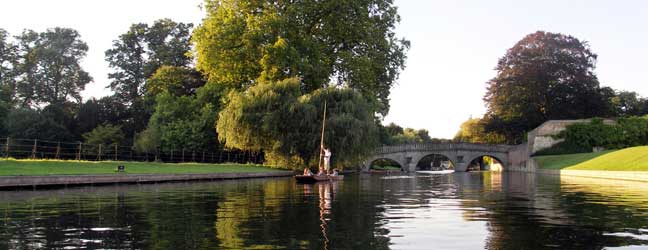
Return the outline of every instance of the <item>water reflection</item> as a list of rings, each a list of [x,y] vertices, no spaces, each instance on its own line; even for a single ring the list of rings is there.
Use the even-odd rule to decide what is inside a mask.
[[[351,176],[340,182],[305,185],[295,183],[290,179],[263,179],[234,181],[92,187],[36,191],[0,191],[0,249],[102,248],[121,249],[630,249],[648,246],[648,184],[642,183],[512,173],[476,172],[426,175],[382,176]]]

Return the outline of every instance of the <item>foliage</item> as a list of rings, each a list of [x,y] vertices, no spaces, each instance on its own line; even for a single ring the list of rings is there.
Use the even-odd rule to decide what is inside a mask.
[[[607,149],[616,149],[644,145],[648,145],[648,116],[642,117],[632,117],[620,118],[613,124],[605,124],[602,119],[593,119],[588,123],[578,123],[567,126],[565,130],[561,131],[557,136],[558,139],[564,139],[564,141],[548,149],[536,153],[536,155],[577,153],[586,152],[591,152],[594,147],[601,147]]]
[[[500,144],[504,143],[506,139],[503,135],[496,132],[486,132],[487,123],[486,119],[474,118],[470,118],[461,125],[460,129],[454,137],[453,141],[459,142],[482,143],[496,144]]]
[[[113,47],[105,52],[106,59],[115,71],[108,75],[111,80],[110,87],[123,102],[129,104],[141,97],[145,94],[145,81],[163,65],[185,67],[192,62],[186,55],[190,49],[189,37],[192,24],[177,23],[168,19],[162,19],[154,22],[152,27],[145,23],[133,24],[127,32],[119,36],[117,40],[113,40]]]
[[[144,130],[136,134],[134,144],[134,149],[139,152],[155,152],[160,146],[160,131],[159,127],[148,127]]]
[[[80,39],[80,35],[76,30],[56,27],[41,33],[37,33],[27,29],[17,38],[19,42],[18,59],[16,69],[17,76],[16,91],[23,105],[36,107],[45,104],[52,104],[59,105],[71,100],[78,102],[81,100],[80,91],[84,89],[86,84],[93,80],[88,73],[81,68],[80,62],[85,56],[88,49],[87,44]]]
[[[612,112],[614,116],[619,117],[636,116],[646,114],[645,105],[648,100],[640,97],[636,92],[628,91],[616,91],[615,95],[614,95],[608,100],[612,108]]]
[[[188,95],[192,95],[196,93],[197,89],[205,84],[202,75],[198,72],[196,70],[184,67],[166,66],[162,66],[149,78],[146,84],[147,94],[153,96],[155,96],[163,92],[167,92],[177,96]]]
[[[519,142],[524,133],[536,127],[546,120],[553,119],[568,119],[587,118],[601,115],[605,115],[606,100],[602,97],[598,79],[593,72],[597,55],[591,51],[588,44],[568,35],[540,31],[528,35],[507,51],[506,55],[500,59],[496,67],[497,76],[488,82],[487,92],[484,99],[488,107],[488,115],[497,118],[492,121],[501,120],[511,131],[504,133],[508,142]],[[494,126],[496,133],[502,126]]]
[[[370,169],[374,170],[401,170],[401,167],[399,163],[389,159],[378,159],[371,163]]]
[[[157,98],[155,111],[149,122],[148,128],[138,138],[138,145],[142,145],[141,149],[150,150],[152,148],[159,147],[164,150],[176,150],[183,149],[194,150],[215,149],[217,138],[215,132],[214,125],[217,115],[216,107],[210,103],[201,103],[196,96],[176,96],[163,92],[158,95]]]
[[[111,125],[107,124],[105,125],[100,125],[91,131],[87,133],[83,134],[83,136],[85,143],[97,145],[99,144],[107,146],[119,145],[123,141],[125,137],[122,131],[120,126]]]
[[[372,101],[375,109],[385,116],[389,108],[388,99],[389,92],[404,65],[405,53],[409,46],[409,41],[396,38],[393,26],[401,20],[392,0],[328,1],[246,1],[226,0],[222,1],[206,0],[207,16],[201,25],[196,28],[192,38],[196,46],[197,68],[208,76],[208,82],[222,85],[239,90],[245,89],[265,81],[277,81],[292,77],[299,77],[301,90],[307,94],[329,85],[332,78],[335,85],[356,90]]]
[[[106,60],[114,71],[108,75],[111,80],[110,87],[115,93],[115,97],[127,106],[129,113],[128,119],[130,123],[126,127],[132,134],[145,128],[154,110],[155,95],[146,96],[146,82],[159,68],[165,65],[175,67],[187,67],[191,64],[191,60],[187,55],[191,48],[190,40],[190,31],[193,26],[192,24],[177,23],[169,19],[162,19],[155,21],[152,26],[145,23],[133,24],[127,32],[120,35],[118,39],[113,41],[113,47],[105,52]]]
[[[13,138],[27,139],[56,140],[67,140],[73,137],[71,133],[59,122],[55,121],[51,116],[43,114],[38,111],[25,108],[19,108],[11,110],[5,123],[8,135]]]
[[[14,100],[16,87],[16,75],[17,71],[16,68],[18,57],[18,46],[8,40],[9,33],[0,28],[0,105],[0,109],[5,109],[12,105]]]
[[[228,97],[229,102],[219,114],[217,129],[219,138],[226,146],[245,150],[264,151],[271,164],[300,168],[311,165],[317,165],[323,112],[325,101],[327,105],[327,114],[325,134],[325,144],[333,151],[332,165],[339,166],[356,162],[376,144],[377,131],[372,110],[369,103],[357,92],[348,88],[327,88],[303,95],[300,79],[291,78],[280,82],[266,82],[250,87],[246,92],[231,92]]]
[[[108,96],[98,99],[92,98],[80,105],[79,109],[76,115],[75,123],[76,133],[83,134],[89,132],[101,124],[110,124],[122,127],[122,131],[126,134],[132,134],[132,131],[125,127],[129,127],[128,113],[126,106],[116,98],[113,96]]]
[[[386,126],[378,125],[380,142],[383,145],[412,144],[413,143],[432,143],[445,142],[450,141],[445,139],[431,138],[427,130],[425,129],[421,129],[417,130],[412,128],[403,128],[395,123],[391,123]]]

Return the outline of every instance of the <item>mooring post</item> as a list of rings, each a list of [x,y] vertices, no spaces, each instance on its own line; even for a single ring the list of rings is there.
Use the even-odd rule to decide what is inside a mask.
[[[183,147],[182,152],[182,162],[185,162],[185,150]]]
[[[82,143],[83,142],[79,142],[78,152],[77,153],[76,160],[79,160],[80,162],[81,158],[82,144]]]
[[[101,161],[102,148],[102,144],[99,144],[99,146],[97,158],[98,161]]]
[[[10,139],[8,136],[6,139],[6,147],[5,149],[6,153],[5,155],[7,160],[10,156]]]
[[[34,139],[34,143],[33,145],[31,159],[35,159],[36,155],[37,145],[37,139]]]
[[[118,159],[118,145],[119,144],[115,143],[115,152],[114,150],[115,154],[114,159],[116,162]]]
[[[58,159],[59,159],[60,155],[61,148],[60,141],[57,143],[56,155],[55,158]]]

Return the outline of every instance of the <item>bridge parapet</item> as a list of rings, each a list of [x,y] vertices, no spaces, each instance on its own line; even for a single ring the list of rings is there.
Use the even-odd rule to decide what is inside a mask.
[[[377,155],[384,154],[396,153],[401,152],[410,152],[433,151],[452,151],[456,150],[471,151],[492,152],[496,152],[505,153],[509,152],[513,146],[505,145],[482,144],[464,143],[427,143],[425,144],[406,144],[390,146],[383,146],[377,149],[372,153]]]

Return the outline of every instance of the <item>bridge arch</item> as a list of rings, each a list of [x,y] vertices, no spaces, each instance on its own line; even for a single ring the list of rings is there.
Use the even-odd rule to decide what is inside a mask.
[[[451,158],[441,153],[429,153],[431,154],[424,155],[416,161],[416,171],[422,170],[426,171],[427,170],[441,170],[454,169],[455,164]]]
[[[485,170],[498,171],[503,171],[504,165],[504,161],[498,157],[490,154],[478,154],[472,158],[468,163],[467,171],[479,170],[481,171]]]
[[[369,164],[369,170],[395,170],[396,166],[400,171],[404,171],[404,169],[401,163],[393,159],[392,159],[386,157],[382,158],[377,158],[372,160]]]

